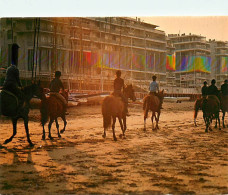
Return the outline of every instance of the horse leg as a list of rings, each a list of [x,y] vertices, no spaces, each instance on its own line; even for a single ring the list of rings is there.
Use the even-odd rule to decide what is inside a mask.
[[[152,112],[151,120],[152,122],[152,130],[155,130],[153,120],[155,117],[155,112]]]
[[[219,128],[220,131],[221,129],[220,122],[219,113],[219,111],[216,115],[216,119],[218,120]]]
[[[122,120],[119,116],[118,118],[122,132],[123,133],[118,136],[121,138],[124,136],[124,129]]]
[[[29,133],[28,124],[28,117],[23,118],[24,120],[24,124],[26,132],[27,138],[28,143],[29,141],[30,146],[31,146],[35,145],[31,142]]]
[[[42,140],[45,140],[45,130],[44,125],[42,125],[43,127],[43,131]]]
[[[225,116],[225,112],[223,112],[222,120],[223,126],[224,129],[225,127],[225,122],[224,124]]]
[[[114,141],[117,141],[117,139],[115,135],[115,129],[116,117],[113,117],[113,122],[112,126],[113,134]]]
[[[144,114],[144,131],[146,131],[146,122],[147,116],[146,118]]]
[[[205,117],[205,123],[206,127],[205,132],[208,132],[209,122],[210,118],[209,120],[209,117]]]
[[[58,136],[60,139],[61,136],[59,132],[59,124],[57,118],[55,120],[57,131]]]
[[[5,140],[4,144],[6,144],[12,141],[12,140],[16,134],[17,132],[17,120],[19,119],[15,118],[12,118],[13,130],[13,134],[10,138]]]
[[[52,141],[53,137],[51,135],[51,127],[54,120],[55,119],[50,119],[49,125],[48,126],[49,132],[49,136],[48,136]]]
[[[158,122],[159,124],[160,112],[158,112],[156,120],[156,129],[159,129]]]
[[[64,126],[62,130],[61,129],[60,133],[64,133],[67,123],[66,120],[65,115],[61,117],[64,122]]]
[[[123,124],[124,128],[123,126],[124,130],[124,133],[122,134],[125,134],[127,128],[126,121],[126,116],[124,116],[123,119]]]
[[[216,121],[214,129],[215,128],[217,128],[217,117],[215,117]]]

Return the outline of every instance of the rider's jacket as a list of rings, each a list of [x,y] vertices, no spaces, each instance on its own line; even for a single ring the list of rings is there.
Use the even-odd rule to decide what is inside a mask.
[[[211,85],[208,87],[208,91],[207,95],[214,95],[218,96],[219,92],[217,87],[215,85]]]
[[[207,96],[208,94],[208,87],[207,86],[203,86],[201,90],[202,94],[202,96]]]
[[[114,92],[121,93],[122,93],[122,92],[124,88],[124,80],[121,78],[117,77],[114,81]]]
[[[154,81],[150,83],[150,87],[149,88],[150,92],[154,92],[159,91],[159,87],[157,82],[155,81]]]
[[[227,83],[223,83],[225,84],[221,85],[221,91],[223,95],[228,95],[228,84]]]
[[[7,68],[5,81],[4,82],[3,87],[7,87],[5,86],[10,85],[12,86],[13,85],[17,87],[21,87],[22,86],[19,78],[19,71],[17,67],[18,66],[12,65],[11,66]]]
[[[51,82],[49,86],[50,92],[52,92],[59,93],[60,89],[64,89],[64,87],[62,81],[58,78],[54,78]]]

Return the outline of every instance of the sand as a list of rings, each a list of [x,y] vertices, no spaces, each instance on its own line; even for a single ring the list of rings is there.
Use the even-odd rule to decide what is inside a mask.
[[[118,138],[121,132],[119,124],[116,125],[117,142],[113,141],[111,129],[107,131],[106,139],[102,138],[103,131],[101,110],[101,106],[77,106],[69,109],[70,114],[67,118],[68,125],[61,139],[57,137],[55,125],[52,126],[52,135],[55,140],[50,140],[47,136],[47,124],[46,128],[46,141],[41,140],[42,134],[42,128],[39,123],[39,111],[35,109],[30,111],[30,120],[29,124],[31,139],[35,145],[32,149],[26,141],[25,132],[22,120],[18,124],[18,133],[11,143],[4,145],[0,145],[0,194],[7,194],[219,194],[228,193],[228,128],[224,128],[220,131],[213,128],[212,132],[204,133],[205,127],[200,111],[197,121],[199,127],[194,127],[193,118],[193,102],[172,103],[164,102],[159,125],[160,129],[153,132],[150,119],[147,120],[147,131],[143,132],[143,114],[141,105],[131,105],[130,110],[131,115],[127,120],[128,127],[126,133],[126,139]],[[1,133],[0,144],[12,134],[12,126],[9,119],[1,117],[0,122]],[[63,122],[59,119],[61,128],[63,126]],[[225,123],[228,124],[227,117]]]

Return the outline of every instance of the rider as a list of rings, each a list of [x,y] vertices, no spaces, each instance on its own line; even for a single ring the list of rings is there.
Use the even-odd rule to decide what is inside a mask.
[[[201,87],[202,96],[204,99],[207,95],[208,91],[207,81],[204,81],[203,85],[204,84],[202,88]]]
[[[161,96],[160,98],[158,94],[159,92],[159,86],[157,82],[156,81],[157,77],[154,75],[153,77],[152,75],[152,80],[153,80],[150,84],[149,88],[150,92],[149,94],[152,95],[154,95],[158,97],[160,101],[160,105],[159,105],[161,110],[162,108],[163,110],[162,105],[163,102]]]
[[[219,93],[219,91],[217,87],[215,85],[216,81],[214,78],[211,82],[211,84],[208,88],[208,93],[206,94],[210,95],[214,95],[218,97]]]
[[[122,71],[118,70],[116,72],[116,79],[114,81],[114,93],[112,93],[116,96],[118,96],[122,98],[122,100],[124,103],[125,108],[126,116],[130,116],[128,110],[128,100],[123,94],[123,90],[125,86],[124,85],[124,81],[121,77],[121,72]]]
[[[50,95],[54,95],[56,97],[63,103],[65,114],[68,114],[67,110],[67,106],[68,104],[66,99],[59,93],[61,88],[63,91],[64,89],[64,87],[62,81],[60,80],[61,74],[61,72],[60,71],[56,71],[55,73],[55,77],[51,82],[49,86],[50,90]]]
[[[221,85],[221,91],[223,95],[227,96],[228,94],[228,80],[227,79],[223,82],[225,83]]]
[[[19,48],[18,44],[14,43],[13,45],[12,43],[12,56],[11,65],[7,68],[5,81],[4,81],[3,85],[3,89],[4,89],[14,94],[18,99],[19,106],[23,105],[24,99],[24,97],[22,91],[19,89],[22,87],[21,82],[19,78],[19,71],[17,67],[18,63],[18,48]]]

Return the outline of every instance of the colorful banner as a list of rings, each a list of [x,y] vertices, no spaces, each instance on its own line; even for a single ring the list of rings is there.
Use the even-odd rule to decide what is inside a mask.
[[[200,72],[205,72],[210,73],[211,71],[211,57],[201,56],[183,56],[185,57],[181,57],[181,59],[176,60],[176,64],[178,65],[179,64],[176,69],[178,71],[195,72],[193,71]]]
[[[228,73],[228,57],[222,57],[221,60],[221,73]]]
[[[175,55],[167,55],[166,58],[166,69],[168,70],[175,71],[176,69],[176,62]]]

